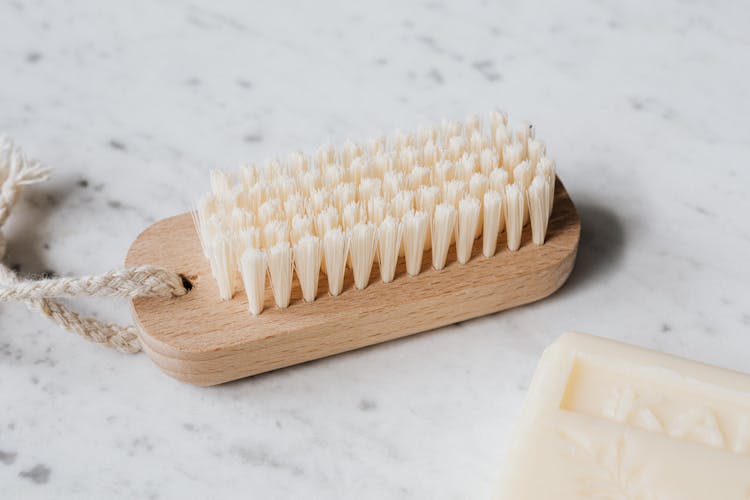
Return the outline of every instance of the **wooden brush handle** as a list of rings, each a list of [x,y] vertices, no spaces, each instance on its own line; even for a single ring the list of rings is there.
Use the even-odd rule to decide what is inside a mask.
[[[539,300],[554,292],[565,282],[573,267],[580,235],[580,220],[564,186],[557,180],[553,212],[549,224],[546,243],[541,246],[533,245],[528,225],[524,230],[521,249],[515,252],[508,251],[501,236],[496,256],[483,258],[481,242],[475,241],[471,260],[463,266],[456,262],[455,246],[451,247],[446,267],[438,272],[431,268],[430,251],[424,254],[421,274],[409,277],[402,258],[397,268],[395,281],[388,284],[381,283],[377,265],[373,269],[369,286],[363,290],[354,289],[351,272],[347,273],[343,293],[335,297],[328,295],[326,277],[321,276],[315,303],[303,303],[297,281],[293,285],[291,306],[283,311],[274,307],[269,287],[266,292],[265,310],[257,317],[250,316],[245,293],[239,290],[231,301],[219,301],[216,285],[204,256],[189,213],[161,220],[144,230],[133,243],[126,258],[126,266],[150,264],[166,267],[187,277],[194,287],[186,296],[175,298],[143,298],[132,301],[133,317],[142,330],[140,337],[145,351],[163,371],[177,379],[198,385],[213,385],[387,341]]]

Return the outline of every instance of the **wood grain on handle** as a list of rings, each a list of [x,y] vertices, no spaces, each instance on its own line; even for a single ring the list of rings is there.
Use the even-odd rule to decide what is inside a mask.
[[[580,218],[562,183],[558,179],[546,244],[538,247],[531,242],[529,227],[525,227],[520,251],[510,252],[504,247],[505,237],[500,235],[497,254],[491,258],[482,257],[481,240],[475,241],[471,260],[464,266],[456,262],[455,246],[450,249],[447,266],[441,271],[432,270],[429,251],[425,254],[421,273],[413,277],[407,276],[403,259],[399,261],[394,282],[387,284],[381,282],[376,264],[373,268],[369,286],[363,290],[355,290],[349,269],[342,294],[334,297],[328,295],[325,275],[321,276],[316,302],[303,303],[298,283],[294,280],[291,306],[284,311],[275,308],[268,285],[264,312],[256,317],[250,316],[244,292],[239,291],[231,301],[219,302],[217,289],[201,247],[189,213],[158,221],[140,234],[133,243],[126,258],[126,266],[149,264],[164,266],[189,278],[194,287],[187,295],[177,298],[146,298],[133,300],[133,317],[142,330],[141,339],[145,351],[163,371],[177,379],[198,385],[213,385],[394,339],[539,300],[554,292],[565,282],[573,267],[580,235]]]

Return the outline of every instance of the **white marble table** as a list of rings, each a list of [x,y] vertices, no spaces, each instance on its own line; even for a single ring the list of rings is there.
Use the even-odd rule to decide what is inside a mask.
[[[152,221],[186,210],[207,181],[208,170],[337,141],[503,106],[516,118],[536,123],[581,214],[584,227],[578,264],[567,286],[540,303],[384,345],[213,388],[194,388],[166,377],[143,355],[128,356],[79,340],[17,304],[0,304],[0,496],[7,498],[484,498],[490,495],[532,372],[542,349],[566,329],[586,331],[750,372],[750,201],[749,3],[572,1],[543,7],[527,2],[385,2],[366,10],[349,2],[314,2],[284,6],[271,2],[136,2],[27,2],[12,0],[0,3],[0,129],[56,169],[52,180],[28,189],[4,232],[9,240],[8,260],[26,274],[78,275],[117,267],[134,236]],[[126,302],[87,301],[80,306],[105,318],[127,322]]]

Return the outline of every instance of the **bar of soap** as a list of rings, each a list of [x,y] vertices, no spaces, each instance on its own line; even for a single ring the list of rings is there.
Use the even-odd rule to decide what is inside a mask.
[[[508,500],[614,499],[750,500],[750,375],[735,372],[589,335],[569,333],[562,336],[545,351],[532,381],[521,420],[507,458],[500,498]]]

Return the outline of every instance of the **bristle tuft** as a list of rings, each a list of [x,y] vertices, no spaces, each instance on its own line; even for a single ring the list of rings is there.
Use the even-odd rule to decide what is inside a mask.
[[[240,269],[245,291],[248,301],[249,310],[252,315],[257,315],[262,312],[264,305],[265,280],[267,264],[266,255],[262,250],[251,248],[244,251],[240,259]]]
[[[502,195],[496,191],[488,191],[484,194],[483,203],[483,255],[488,258],[493,256],[496,252],[497,242],[499,232],[502,228],[503,223],[502,200]]]
[[[290,301],[291,293],[293,262],[292,250],[288,242],[282,242],[275,245],[268,250],[268,257],[267,262],[274,300],[277,307],[283,309],[288,307]]]
[[[520,246],[523,225],[524,213],[524,202],[523,193],[516,184],[507,185],[503,205],[503,209],[505,217],[505,225],[508,249],[515,252]]]
[[[400,251],[403,234],[403,223],[388,215],[380,224],[378,228],[378,255],[381,280],[385,283],[389,283],[393,281]]]
[[[359,222],[353,226],[351,234],[350,252],[351,262],[355,285],[356,289],[363,289],[367,287],[372,269],[376,248],[376,229],[373,223],[365,223]]]
[[[300,238],[293,248],[295,270],[299,281],[303,297],[306,302],[313,302],[317,294],[322,255],[321,241],[318,237],[308,234]]]
[[[407,273],[411,276],[415,276],[420,273],[427,231],[428,219],[427,213],[420,211],[411,211],[403,216],[404,235],[403,238]]]
[[[442,203],[436,206],[431,230],[432,234],[432,265],[434,269],[439,270],[443,269],[446,263],[447,255],[456,223],[457,211],[454,205],[447,203]]]
[[[349,252],[349,239],[347,234],[343,232],[340,228],[336,227],[325,232],[324,238],[323,242],[326,272],[328,280],[329,290],[330,295],[336,296],[342,292],[348,252]]]
[[[480,204],[479,200],[473,197],[467,197],[459,201],[456,231],[456,245],[457,261],[461,264],[467,263],[471,257],[472,248],[476,233],[479,220],[480,210]]]

